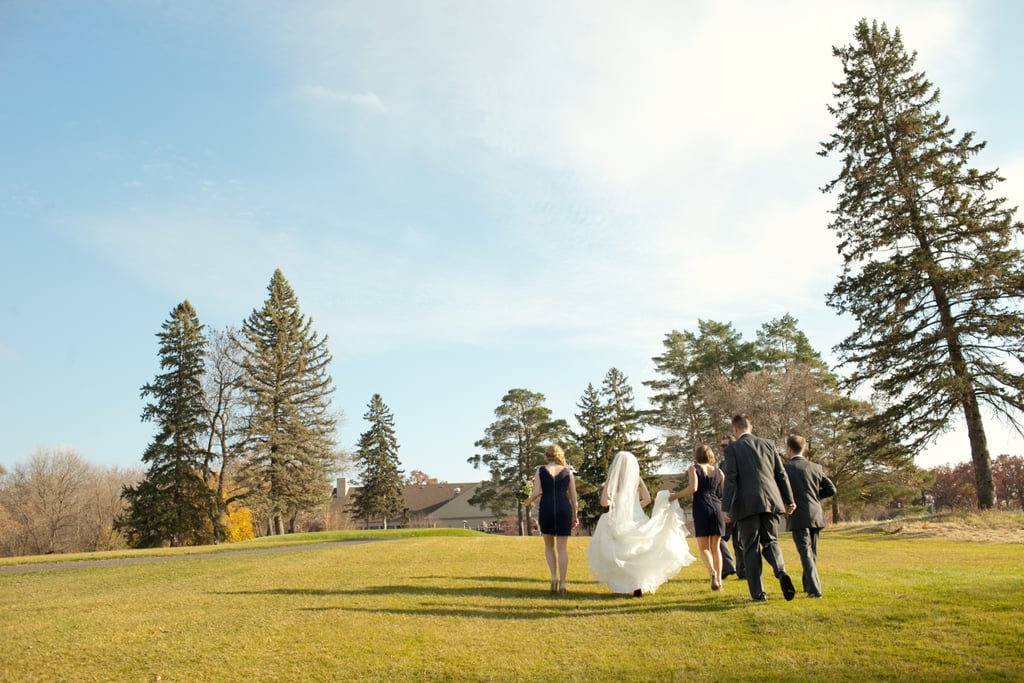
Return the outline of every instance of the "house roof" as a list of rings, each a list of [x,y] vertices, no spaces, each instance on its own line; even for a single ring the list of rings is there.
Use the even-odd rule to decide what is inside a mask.
[[[492,516],[489,511],[472,505],[468,502],[482,482],[451,483],[446,482],[426,484],[408,484],[403,487],[404,500],[412,516],[433,516],[443,519],[478,519]],[[686,485],[687,477],[686,472],[679,474],[660,474],[661,488],[673,490]],[[346,507],[353,502],[353,494],[360,487],[351,487],[341,502]],[[652,491],[652,497],[657,491]]]
[[[404,497],[411,514],[418,514],[429,515],[455,498],[468,499],[467,493],[479,485],[478,481],[468,483],[413,484],[404,486]]]
[[[468,519],[493,518],[493,514],[489,511],[469,503],[477,488],[481,484],[477,483],[462,486],[459,494],[437,508],[432,512],[433,516],[439,519]]]

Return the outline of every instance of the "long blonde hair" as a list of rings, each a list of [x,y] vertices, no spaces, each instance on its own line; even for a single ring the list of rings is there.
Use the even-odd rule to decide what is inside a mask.
[[[545,454],[547,462],[556,462],[564,468],[566,465],[566,461],[563,449],[556,444],[551,444],[545,449]]]

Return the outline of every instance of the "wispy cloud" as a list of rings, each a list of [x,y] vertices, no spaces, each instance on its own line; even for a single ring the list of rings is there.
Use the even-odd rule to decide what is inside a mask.
[[[387,108],[377,94],[372,92],[358,93],[339,92],[321,85],[304,85],[299,90],[304,96],[319,100],[359,106],[364,108],[381,112],[386,112]]]
[[[472,240],[382,221],[379,232],[340,230],[328,238],[312,230],[281,231],[263,216],[245,216],[233,223],[164,213],[149,223],[163,253],[182,253],[166,273],[140,273],[182,290],[198,279],[216,278],[218,297],[258,303],[273,267],[282,267],[309,309],[329,325],[341,348],[356,350],[423,342],[490,343],[515,337],[518,330],[547,329],[573,343],[629,344],[705,318],[760,317],[765,320],[788,311],[824,311],[823,297],[838,266],[833,235],[827,230],[829,199],[817,191],[830,172],[814,153],[831,128],[826,108],[839,73],[830,45],[848,42],[865,7],[787,5],[789,12],[755,3],[660,4],[661,11],[640,13],[612,4],[528,3],[508,12],[495,5],[462,5],[458,12],[421,11],[413,4],[401,5],[408,17],[391,31],[369,30],[390,23],[374,11],[327,4],[290,21],[304,22],[302,29],[273,34],[302,80],[301,96],[381,112],[399,112],[383,135],[401,134],[406,153],[430,157],[430,168],[457,167],[468,176],[467,196],[483,194],[501,223],[488,225]],[[153,248],[153,237],[139,235],[136,221],[95,223],[95,236],[126,269],[148,262],[137,255]],[[949,4],[916,4],[912,47],[924,51],[945,43],[957,22]],[[369,89],[338,90],[321,84],[336,81],[375,84],[398,99],[387,104]],[[217,254],[235,254],[228,271]],[[399,188],[412,202],[419,187]],[[902,23],[898,11],[886,13],[893,26]],[[197,241],[209,245],[201,254],[190,249]]]

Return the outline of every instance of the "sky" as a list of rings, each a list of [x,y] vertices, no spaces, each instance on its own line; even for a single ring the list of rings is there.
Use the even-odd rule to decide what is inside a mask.
[[[467,463],[507,390],[520,387],[543,394],[553,416],[574,423],[581,395],[615,366],[629,378],[639,407],[647,407],[653,363],[670,331],[696,330],[700,318],[728,322],[751,341],[761,325],[789,313],[825,359],[854,326],[824,304],[841,267],[834,234],[827,228],[835,197],[819,190],[837,174],[838,161],[816,154],[836,127],[827,109],[842,73],[831,47],[850,44],[861,17],[899,28],[919,67],[942,92],[940,107],[955,127],[989,143],[973,165],[1005,176],[996,193],[1014,206],[1024,204],[1024,67],[1024,4],[992,1],[776,2],[427,1],[359,2],[1,0],[0,16],[0,266],[6,293],[0,307],[0,465],[9,469],[39,449],[71,448],[99,466],[138,467],[156,426],[142,422],[140,388],[160,372],[157,334],[175,306],[187,298],[210,330],[238,325],[265,301],[273,270],[281,268],[318,333],[329,337],[341,447],[355,447],[372,394],[380,394],[394,416],[402,467],[454,483],[486,477]],[[917,458],[923,467],[969,460],[966,432],[958,425]],[[1024,452],[1020,437],[989,419],[992,454]]]

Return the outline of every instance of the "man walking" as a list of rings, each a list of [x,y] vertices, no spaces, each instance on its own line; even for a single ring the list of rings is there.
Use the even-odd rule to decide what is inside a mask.
[[[723,558],[723,580],[731,574],[735,574],[739,580],[745,580],[743,551],[737,531],[735,521],[728,521],[726,525],[726,535],[721,538],[721,551]],[[725,451],[734,440],[734,436],[723,435],[720,440],[719,449],[721,459],[724,465]],[[728,542],[731,538],[733,552],[729,551]]]
[[[771,442],[752,435],[750,419],[741,413],[733,418],[732,425],[736,440],[726,449],[723,469],[725,480],[722,508],[727,521],[735,520],[744,556],[744,569],[752,601],[766,601],[762,577],[762,554],[772,568],[787,602],[795,596],[795,588],[785,569],[784,560],[777,542],[777,535],[780,513],[791,514],[796,508],[790,483],[779,454]]]
[[[801,559],[802,569],[802,587],[810,598],[820,598],[822,593],[821,583],[816,567],[818,538],[820,530],[826,526],[821,500],[832,496],[837,492],[832,481],[826,476],[822,467],[818,464],[806,459],[803,455],[806,444],[805,439],[798,435],[791,435],[787,440],[787,451],[789,458],[784,467],[790,480],[797,509],[788,519],[788,526]]]

